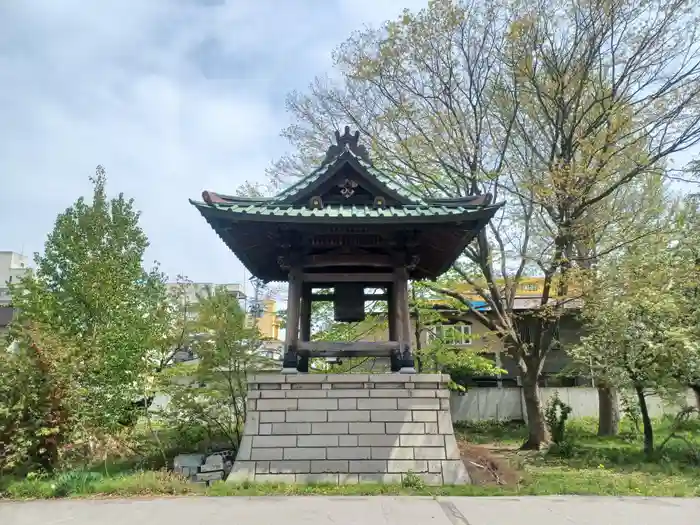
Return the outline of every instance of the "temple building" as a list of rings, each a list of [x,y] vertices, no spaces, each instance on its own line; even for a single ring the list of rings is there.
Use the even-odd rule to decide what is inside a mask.
[[[265,282],[288,281],[289,289],[283,372],[308,372],[309,358],[365,356],[390,358],[392,372],[414,373],[410,316],[408,304],[408,280],[436,279],[448,270],[465,248],[486,225],[502,204],[492,204],[490,195],[424,198],[373,166],[365,147],[359,143],[359,132],[352,134],[347,126],[343,135],[336,131],[336,143],[330,146],[318,169],[272,198],[245,198],[204,191],[201,201],[190,201],[253,276]],[[313,301],[333,301],[336,322],[356,322],[365,319],[365,301],[387,301],[389,341],[329,342],[311,341],[311,306]]]

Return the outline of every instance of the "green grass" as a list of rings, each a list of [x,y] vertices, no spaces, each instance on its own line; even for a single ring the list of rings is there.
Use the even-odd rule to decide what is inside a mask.
[[[488,444],[495,450],[502,448],[508,450],[503,454],[521,469],[523,478],[521,491],[532,494],[575,494],[673,496],[700,496],[700,419],[691,420],[684,426],[682,436],[688,441],[672,440],[649,461],[642,452],[642,438],[628,419],[622,422],[620,435],[601,439],[596,434],[596,421],[592,419],[571,420],[567,426],[566,443],[542,453],[522,452],[515,451],[526,435],[526,429],[521,423],[481,423],[470,425],[455,425],[458,438],[474,443]],[[654,426],[657,444],[670,433],[671,419],[656,420]]]
[[[23,479],[0,478],[0,498],[25,499],[71,497],[123,497],[169,495],[252,496],[289,495],[335,495],[356,496],[379,495],[426,495],[499,496],[568,494],[591,495],[690,496],[700,496],[700,420],[691,420],[682,433],[691,446],[680,441],[672,441],[661,454],[649,461],[643,456],[641,437],[629,422],[624,422],[619,436],[601,439],[595,435],[596,426],[593,420],[575,420],[568,425],[565,445],[546,452],[517,452],[517,447],[524,439],[526,430],[522,424],[512,423],[455,424],[458,438],[471,443],[487,444],[495,453],[506,457],[521,475],[520,482],[509,486],[477,485],[454,487],[426,487],[418,483],[410,486],[367,484],[337,486],[322,484],[300,486],[279,484],[231,484],[220,482],[207,487],[191,483],[169,472],[154,470],[128,470],[134,466],[127,463],[98,467],[93,470],[67,472],[51,477],[34,477]],[[660,420],[654,425],[659,443],[668,433],[670,420]]]

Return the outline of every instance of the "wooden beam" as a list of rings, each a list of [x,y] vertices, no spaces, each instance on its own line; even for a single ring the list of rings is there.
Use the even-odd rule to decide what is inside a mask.
[[[312,301],[316,302],[320,302],[325,301],[330,302],[335,300],[335,294],[313,294],[310,296]],[[380,294],[364,294],[365,301],[381,300],[385,301],[389,299],[389,295],[385,293]]]
[[[378,267],[392,268],[392,262],[389,256],[378,254],[317,254],[305,257],[303,264],[304,268],[315,268],[332,267],[353,266]]]
[[[393,273],[307,273],[303,273],[302,278],[303,282],[316,283],[327,283],[350,282],[379,283],[391,283],[393,280]]]
[[[399,344],[396,342],[369,342],[365,341],[351,342],[335,342],[317,341],[309,342],[299,341],[297,349],[300,356],[319,357],[384,357],[389,356],[395,351],[399,349]]]

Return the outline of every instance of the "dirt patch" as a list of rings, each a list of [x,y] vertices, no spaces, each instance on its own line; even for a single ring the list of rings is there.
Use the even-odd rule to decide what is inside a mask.
[[[505,451],[499,450],[497,453],[493,448],[488,445],[477,445],[464,442],[460,442],[459,446],[462,458],[469,474],[474,484],[483,485],[496,485],[506,487],[518,485],[522,478],[521,474],[512,464],[506,456]]]

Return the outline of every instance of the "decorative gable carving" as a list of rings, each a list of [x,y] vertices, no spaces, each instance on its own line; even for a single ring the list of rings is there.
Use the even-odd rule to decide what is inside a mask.
[[[384,202],[388,201],[395,205],[395,199],[392,199],[376,188],[371,185],[371,181],[366,180],[362,175],[354,172],[349,168],[338,173],[317,189],[317,193],[322,199],[324,204],[329,205],[364,205],[371,206],[379,196]]]
[[[330,163],[346,151],[349,151],[366,162],[370,162],[369,154],[367,148],[363,145],[358,143],[360,134],[358,131],[351,135],[349,126],[345,126],[344,133],[341,137],[339,130],[335,130],[336,144],[331,145],[328,149],[321,166],[324,166]]]
[[[355,194],[355,190],[359,184],[352,179],[347,178],[342,182],[337,185],[339,186],[341,195],[347,199],[351,197]]]

